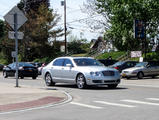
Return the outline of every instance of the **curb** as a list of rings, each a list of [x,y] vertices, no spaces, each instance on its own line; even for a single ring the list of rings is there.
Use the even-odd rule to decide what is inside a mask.
[[[34,110],[41,109],[49,107],[54,107],[56,106],[65,104],[71,101],[72,101],[72,96],[68,94],[68,93],[64,91],[58,90],[60,92],[66,95],[66,97],[49,97],[51,96],[44,97],[38,100],[41,100],[49,99],[49,103],[43,104],[38,104],[38,106],[34,105],[36,106],[23,107],[25,108],[21,107],[23,108],[16,108],[6,111],[0,111],[0,114],[7,114],[19,112],[22,112]],[[23,104],[26,105],[28,103],[33,104],[29,102],[31,102],[35,103],[37,100],[34,100],[32,101],[19,103],[11,104],[11,106],[15,106],[16,104],[23,105]],[[58,101],[53,101],[56,99]],[[5,105],[4,108],[5,110]],[[7,108],[7,105],[6,106]]]

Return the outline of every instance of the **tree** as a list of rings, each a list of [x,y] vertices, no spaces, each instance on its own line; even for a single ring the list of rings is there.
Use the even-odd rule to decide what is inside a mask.
[[[14,40],[8,39],[8,34],[9,28],[10,28],[8,24],[5,24],[5,22],[1,20],[0,21],[0,55],[1,59],[0,60],[3,61],[3,64],[7,64],[11,62],[12,62],[11,52],[14,51],[15,47],[14,48],[15,43]]]
[[[0,38],[4,37],[5,27],[4,21],[0,20]]]
[[[103,14],[101,11],[99,14],[99,11],[96,5],[97,1],[95,0],[88,0],[84,3],[83,4],[84,7],[81,8],[81,10],[83,13],[87,13],[88,17],[88,18],[81,20],[79,21],[85,23],[88,25],[91,30],[92,31],[102,33],[107,29],[110,28],[109,20],[107,16],[107,14]]]
[[[40,0],[40,3],[39,0],[35,0],[34,2],[27,0],[26,5],[27,3],[26,7],[27,11],[25,11],[26,15],[28,19],[27,23],[26,23],[22,29],[24,32],[25,30],[25,37],[23,42],[22,40],[20,51],[21,49],[21,56],[23,60],[27,59],[32,60],[36,58],[41,58],[49,56],[52,56],[57,57],[53,55],[54,51],[54,47],[52,46],[54,38],[55,39],[63,35],[63,29],[56,27],[60,19],[59,15],[53,11],[53,9],[48,8],[49,4],[48,1],[50,0]],[[24,4],[22,0],[21,3],[19,5],[23,11],[22,4]],[[35,7],[32,6],[36,5],[35,6]],[[29,57],[28,55],[29,53]]]
[[[50,1],[48,0],[21,0],[19,4],[18,2],[18,7],[22,10],[24,10],[24,12],[28,13],[32,11],[33,10],[34,11],[38,11],[39,8],[41,4],[45,5],[48,9],[50,5]]]
[[[146,34],[155,35],[157,35],[157,29],[159,21],[159,12],[156,11],[159,11],[159,1],[147,0],[94,0],[98,13],[103,14],[108,17],[108,21],[111,25],[110,28],[105,31],[105,35],[107,39],[111,39],[116,47],[120,50],[136,50],[141,48],[140,43],[142,43],[142,41],[140,40],[134,39],[134,32],[133,27],[134,19],[136,19],[143,20],[146,24]]]
[[[84,53],[88,52],[89,46],[89,42],[88,44],[86,39],[79,39],[75,36],[71,36],[69,37],[68,48],[68,52],[72,54],[77,54]]]

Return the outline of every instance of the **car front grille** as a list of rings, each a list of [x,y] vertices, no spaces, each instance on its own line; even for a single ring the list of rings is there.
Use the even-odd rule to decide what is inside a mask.
[[[102,71],[103,75],[106,76],[114,76],[115,75],[114,71]]]
[[[108,83],[120,82],[120,79],[116,80],[106,80],[103,82]]]

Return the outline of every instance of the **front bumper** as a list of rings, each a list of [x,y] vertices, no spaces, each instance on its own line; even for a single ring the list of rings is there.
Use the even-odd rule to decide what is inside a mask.
[[[104,85],[115,84],[119,84],[120,82],[120,77],[90,77],[86,78],[87,85]]]
[[[123,78],[130,77],[136,77],[138,75],[136,73],[132,74],[134,73],[121,73],[121,75]]]

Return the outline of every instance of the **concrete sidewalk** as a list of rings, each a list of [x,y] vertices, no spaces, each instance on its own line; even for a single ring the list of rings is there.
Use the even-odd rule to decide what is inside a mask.
[[[28,86],[24,86],[16,87],[12,84],[6,83],[0,83],[0,112],[6,112],[16,110],[21,110],[25,109],[38,107],[43,106],[50,104],[55,104],[63,102],[66,100],[67,100],[67,95],[55,89],[51,88],[50,89],[44,88],[33,88]]]

